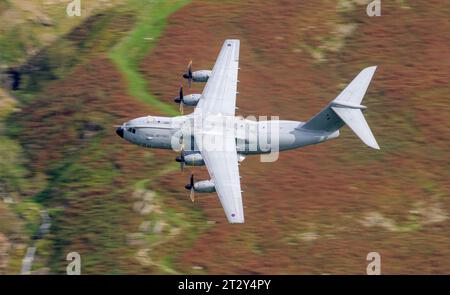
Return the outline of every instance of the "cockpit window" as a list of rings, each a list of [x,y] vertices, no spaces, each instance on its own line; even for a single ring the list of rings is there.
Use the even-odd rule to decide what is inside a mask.
[[[135,134],[136,133],[136,129],[132,128],[127,128],[127,131],[132,133]]]

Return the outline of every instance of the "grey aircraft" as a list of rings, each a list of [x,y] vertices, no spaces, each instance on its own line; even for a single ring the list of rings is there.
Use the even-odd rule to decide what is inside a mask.
[[[173,117],[147,116],[130,120],[117,128],[116,132],[119,136],[132,143],[149,148],[170,149],[180,152],[176,160],[180,165],[201,166],[205,165],[211,178],[206,180],[196,182],[192,173],[190,183],[185,186],[190,192],[191,200],[194,201],[194,192],[205,193],[217,192],[229,223],[244,223],[244,218],[239,169],[239,165],[247,155],[258,154],[264,155],[320,143],[338,137],[340,128],[346,124],[366,145],[374,149],[380,149],[362,113],[367,108],[360,104],[374,74],[377,66],[364,68],[339,95],[317,114],[306,122],[281,120],[268,120],[258,121],[235,116],[239,64],[239,40],[225,40],[212,71],[207,70],[193,71],[191,62],[187,71],[183,76],[191,86],[191,82],[207,82],[202,94],[183,95],[182,87],[175,102],[179,103],[182,112],[184,105],[195,106],[194,113]]]

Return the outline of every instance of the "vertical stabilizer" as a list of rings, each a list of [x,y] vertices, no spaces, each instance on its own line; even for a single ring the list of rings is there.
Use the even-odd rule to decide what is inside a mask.
[[[377,67],[373,66],[363,69],[353,80],[339,95],[333,102],[339,102],[346,103],[354,105],[359,105],[361,102],[364,96]]]

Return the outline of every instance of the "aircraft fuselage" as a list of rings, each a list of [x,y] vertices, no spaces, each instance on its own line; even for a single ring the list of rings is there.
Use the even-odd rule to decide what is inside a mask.
[[[319,143],[335,138],[339,136],[339,130],[332,132],[307,130],[302,128],[304,122],[283,120],[260,121],[256,121],[235,117],[234,124],[238,154],[244,155],[261,154],[273,152],[273,147],[271,143],[278,139],[277,145],[278,151],[288,150]],[[168,117],[150,116],[137,118],[129,121],[117,129],[117,133],[126,140],[134,144],[150,148],[167,149],[175,149],[174,145],[183,135],[185,140],[191,134],[185,131],[187,126],[191,126],[193,119],[193,115],[184,115],[186,116]],[[192,138],[190,147],[185,147],[185,150],[195,152],[198,150]]]

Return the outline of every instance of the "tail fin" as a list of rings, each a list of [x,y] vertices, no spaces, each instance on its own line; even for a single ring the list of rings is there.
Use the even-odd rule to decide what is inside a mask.
[[[377,67],[373,66],[364,69],[359,73],[357,77],[355,77],[351,83],[345,88],[333,102],[337,102],[348,103],[355,105],[359,105],[361,102],[364,96]]]
[[[333,132],[342,127],[344,123],[348,125],[355,134],[368,146],[375,149],[380,149],[361,111],[367,107],[360,105],[376,69],[376,66],[363,69],[358,75],[329,105],[303,125],[302,128],[312,130],[323,130],[329,132]]]

